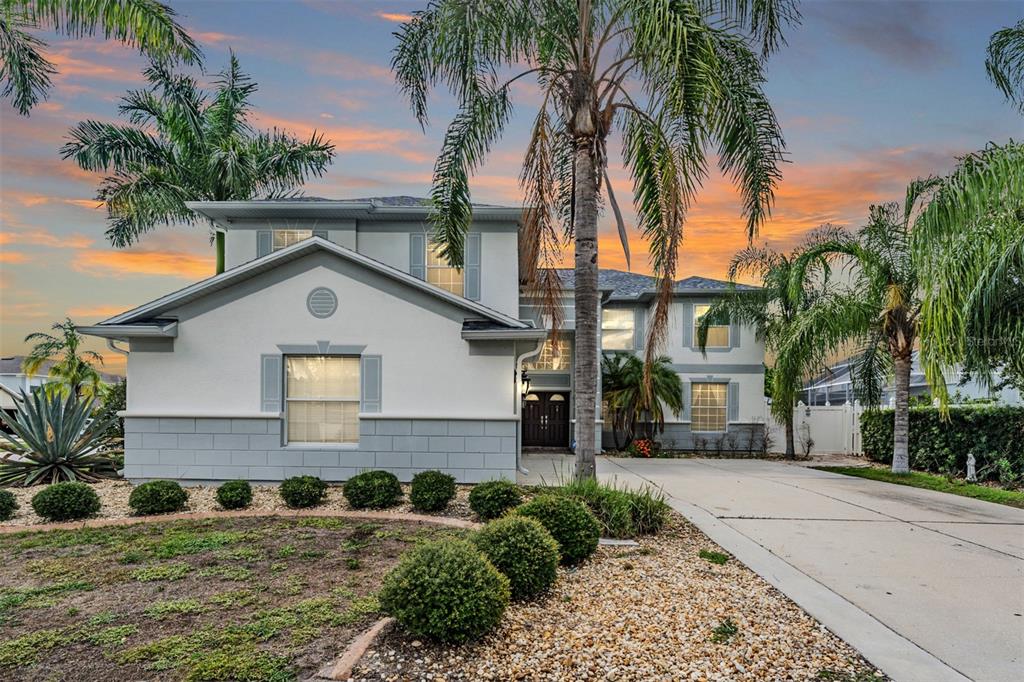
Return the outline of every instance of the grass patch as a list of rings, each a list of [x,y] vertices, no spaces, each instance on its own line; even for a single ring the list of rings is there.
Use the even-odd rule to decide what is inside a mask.
[[[197,533],[189,531],[176,531],[167,534],[152,548],[153,556],[162,559],[168,559],[186,555],[192,555],[220,548],[242,541],[246,537],[246,533],[217,531],[205,533]]]
[[[722,621],[716,627],[712,629],[712,633],[711,640],[716,643],[726,643],[739,632],[739,628],[729,617]]]
[[[160,620],[178,614],[189,614],[202,612],[206,609],[198,599],[181,599],[175,600],[159,601],[155,602],[145,609],[144,613],[146,616]]]
[[[192,571],[192,566],[185,563],[168,563],[166,564],[158,564],[137,569],[131,573],[131,577],[140,582],[171,581],[181,580]]]
[[[199,574],[202,577],[216,577],[225,580],[239,582],[247,581],[253,577],[253,570],[240,566],[213,566],[202,569]]]
[[[814,467],[823,471],[918,488],[953,494],[1018,508],[1024,508],[1024,491],[1009,490],[970,483],[957,479],[950,480],[941,475],[919,472],[911,472],[907,474],[896,474],[886,469],[870,467]]]
[[[573,497],[584,503],[594,514],[601,526],[602,537],[623,538],[631,538],[640,535],[657,533],[667,520],[669,508],[664,499],[664,495],[647,487],[639,491],[635,491],[598,482],[594,479],[568,482],[557,488],[553,488],[552,492]]]
[[[6,619],[8,611],[17,608],[44,608],[52,606],[59,601],[58,597],[69,592],[80,591],[88,591],[95,588],[91,583],[79,581],[69,581],[47,586],[34,588],[7,590],[0,590],[0,623]]]
[[[259,602],[259,597],[253,592],[249,590],[236,590],[211,596],[209,600],[211,603],[224,608],[238,608],[252,606]]]
[[[723,565],[729,561],[730,557],[728,554],[712,550],[705,550],[703,549],[699,551],[698,557],[717,565]]]
[[[222,649],[203,656],[191,669],[186,679],[208,681],[230,681],[239,680],[273,682],[285,682],[296,679],[288,658],[258,649],[252,643],[235,647]]]
[[[36,631],[6,642],[0,643],[0,668],[7,667],[20,667],[34,664],[39,658],[42,653],[61,645],[67,644],[70,640],[66,629],[47,629]]]
[[[131,636],[138,632],[138,626],[130,624],[115,626],[108,627],[93,633],[86,636],[86,641],[95,645],[105,647],[111,647],[123,645],[127,640]]]

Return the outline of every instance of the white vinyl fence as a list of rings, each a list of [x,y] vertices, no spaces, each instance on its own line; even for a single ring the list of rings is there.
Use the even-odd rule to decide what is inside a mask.
[[[794,410],[795,446],[798,454],[804,453],[809,448],[811,454],[840,454],[857,455],[862,454],[859,416],[865,409],[857,403],[847,403],[835,406],[807,406],[801,401]],[[785,431],[784,426],[776,422],[770,413],[769,407],[766,402],[764,422],[770,435],[773,452],[785,452]]]

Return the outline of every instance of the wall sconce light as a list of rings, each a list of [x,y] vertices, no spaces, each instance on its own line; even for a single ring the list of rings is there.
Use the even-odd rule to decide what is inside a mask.
[[[520,383],[521,393],[522,397],[524,398],[529,394],[531,381],[527,371],[525,368],[521,372],[521,379]]]

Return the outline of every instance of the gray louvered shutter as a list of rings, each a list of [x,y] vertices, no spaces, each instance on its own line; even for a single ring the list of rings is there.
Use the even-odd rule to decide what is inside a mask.
[[[361,360],[361,402],[360,411],[367,413],[380,413],[382,408],[382,359],[380,355],[362,355]]]
[[[634,311],[634,350],[641,350],[644,348],[645,338],[645,333],[646,311],[642,308],[636,308]]]
[[[467,234],[465,243],[464,284],[465,297],[472,300],[480,300],[481,296],[481,234],[477,232],[472,232]]]
[[[735,422],[739,420],[739,384],[733,381],[729,383],[727,388],[728,420],[730,422]]]
[[[410,233],[410,274],[415,277],[426,280],[426,235],[423,233]]]
[[[739,348],[741,340],[740,333],[740,323],[734,319],[730,321],[730,348]]]
[[[261,355],[261,412],[281,413],[282,388],[283,384],[282,373],[282,355]]]
[[[693,333],[694,322],[693,309],[693,305],[688,302],[683,302],[682,326],[682,337],[683,341],[682,345],[687,348],[692,348],[694,344]]]
[[[313,237],[318,237],[325,240],[329,240],[328,231],[324,230],[315,230],[311,232]]]
[[[691,382],[685,379],[682,383],[682,406],[681,419],[687,421],[691,419],[691,405],[692,399],[691,390]]]
[[[273,236],[272,231],[266,230],[261,230],[257,232],[257,257],[262,257],[268,255],[272,252],[273,244]]]

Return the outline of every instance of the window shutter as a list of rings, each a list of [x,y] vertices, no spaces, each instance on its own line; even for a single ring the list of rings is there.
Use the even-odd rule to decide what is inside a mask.
[[[727,402],[728,406],[727,415],[728,422],[735,422],[739,420],[739,384],[736,382],[729,382],[727,390]]]
[[[328,231],[324,230],[315,230],[311,232],[313,237],[318,237],[325,240],[329,240]]]
[[[730,320],[730,348],[738,348],[741,342],[740,335],[740,324],[735,320]]]
[[[271,253],[272,249],[272,231],[268,230],[261,230],[257,232],[257,257],[262,257]]]
[[[362,355],[361,360],[361,400],[360,411],[367,413],[380,413],[382,408],[382,374],[381,369],[382,359],[380,355]]]
[[[261,412],[281,413],[281,398],[283,381],[282,376],[282,355],[261,355]]]
[[[634,311],[634,350],[641,350],[644,348],[645,338],[645,331],[646,311],[642,308],[636,308]]]
[[[691,419],[691,382],[685,379],[682,383],[682,406],[681,419],[687,421]]]
[[[466,235],[465,250],[464,289],[466,298],[473,300],[480,300],[481,294],[481,234],[477,232],[471,232]]]
[[[410,274],[422,280],[426,280],[426,235],[423,233],[410,233]]]
[[[694,324],[693,309],[693,305],[687,302],[683,304],[683,325],[682,332],[683,346],[687,348],[692,348],[694,344],[693,333]]]

